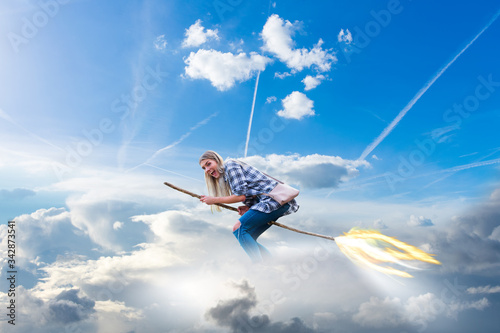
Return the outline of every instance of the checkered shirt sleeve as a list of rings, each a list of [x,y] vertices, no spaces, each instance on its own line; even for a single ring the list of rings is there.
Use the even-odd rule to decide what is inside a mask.
[[[264,212],[269,213],[279,208],[280,204],[267,195],[263,195],[261,194],[271,192],[278,183],[255,168],[246,164],[241,164],[234,160],[227,160],[224,164],[224,178],[226,182],[227,180],[234,195],[246,195],[244,203],[252,209]],[[291,207],[285,215],[298,210],[298,204],[293,200],[289,203]]]

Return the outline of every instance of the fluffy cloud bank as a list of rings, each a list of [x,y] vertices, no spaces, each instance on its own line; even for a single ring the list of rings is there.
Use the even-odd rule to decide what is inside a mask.
[[[450,227],[445,231],[431,233],[431,246],[447,264],[443,269],[453,272],[473,272],[477,273],[482,272],[488,272],[488,274],[498,274],[500,271],[500,239],[496,238],[495,234],[500,226],[500,198],[495,195],[496,191],[491,197],[489,201],[477,206],[471,211],[466,214],[460,216],[456,216]]]
[[[366,161],[352,160],[347,160],[337,156],[331,156],[316,154],[301,156],[297,154],[291,155],[284,155],[270,154],[265,157],[257,156],[252,156],[245,159],[248,163],[285,182],[292,184],[298,184],[305,188],[321,188],[336,187],[342,182],[355,177],[359,174],[358,167],[368,167],[369,165]]]

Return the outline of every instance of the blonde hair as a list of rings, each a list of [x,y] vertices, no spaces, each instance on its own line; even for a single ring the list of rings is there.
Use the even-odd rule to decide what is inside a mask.
[[[224,181],[224,172],[225,174],[224,162],[221,156],[217,153],[209,150],[202,154],[199,160],[199,164],[201,164],[201,161],[208,159],[213,160],[217,163],[217,170],[220,174],[219,178],[215,178],[205,172],[205,179],[208,191],[210,196],[219,197],[228,196],[232,195],[232,192],[228,182]],[[221,210],[219,206],[215,205],[211,205],[212,212],[214,208],[220,212]]]

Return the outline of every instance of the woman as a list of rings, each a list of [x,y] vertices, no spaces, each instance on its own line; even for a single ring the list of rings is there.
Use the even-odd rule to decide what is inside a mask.
[[[257,238],[271,226],[267,222],[275,221],[280,217],[297,211],[299,207],[295,199],[282,206],[276,201],[262,193],[269,193],[279,182],[265,175],[254,167],[231,159],[224,162],[220,155],[213,151],[207,151],[199,158],[199,164],[205,172],[205,178],[210,196],[201,196],[201,201],[209,205],[220,203],[229,204],[233,203],[244,202],[245,206],[238,207],[238,211],[241,216],[238,222],[233,226],[233,233],[245,251],[254,262],[262,262],[264,258],[270,257],[269,251],[263,246],[257,242]],[[214,206],[219,211],[219,206]]]

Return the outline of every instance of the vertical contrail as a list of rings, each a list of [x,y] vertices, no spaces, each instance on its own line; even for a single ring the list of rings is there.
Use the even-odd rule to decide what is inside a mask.
[[[253,118],[255,103],[259,79],[261,71],[259,71],[257,76],[253,99],[251,112],[248,129],[247,134],[246,142],[245,146],[244,157],[247,157],[248,147],[250,137],[251,129]],[[272,4],[272,0],[270,0],[269,3],[268,8],[268,12],[267,17],[271,16],[270,15],[271,8]],[[263,54],[263,51],[260,53]]]
[[[455,61],[459,58],[461,54],[467,50],[485,30],[487,30],[492,23],[497,19],[500,14],[500,10],[494,16],[482,30],[448,63],[425,85],[400,112],[397,116],[383,131],[369,146],[367,146],[361,155],[358,160],[362,160],[366,158],[390,133],[398,124],[401,120],[406,114],[420,98],[434,83]]]
[[[252,123],[254,111],[256,97],[259,80],[260,75],[260,71],[259,71],[257,76],[253,99],[252,105],[251,112],[248,129],[247,134],[246,142],[245,146],[244,157],[247,157],[248,146],[250,137]]]

